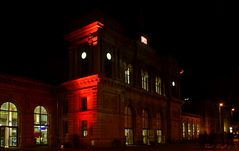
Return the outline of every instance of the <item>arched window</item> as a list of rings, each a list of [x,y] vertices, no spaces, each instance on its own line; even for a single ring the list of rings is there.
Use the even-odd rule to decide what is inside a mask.
[[[155,92],[161,95],[162,94],[161,83],[161,79],[158,75],[156,78],[155,76]]]
[[[133,144],[133,117],[132,110],[128,105],[126,108],[125,106],[124,117],[124,122],[125,120],[124,124],[125,130],[126,146],[127,145]]]
[[[144,144],[148,144],[149,142],[148,135],[149,137],[149,119],[148,112],[145,110],[143,110],[142,113],[142,128],[143,142]]]
[[[141,80],[142,88],[148,91],[149,89],[149,79],[148,72],[141,70]]]
[[[34,110],[34,133],[35,143],[38,144],[47,144],[48,140],[47,142],[48,128],[48,115],[46,109],[42,106],[37,106]]]
[[[132,67],[129,63],[129,65],[125,66],[124,73],[125,77],[124,75],[125,79],[125,83],[130,84],[132,83],[132,75],[133,71],[132,73],[133,69]]]
[[[6,102],[2,104],[0,110],[0,147],[16,147],[18,143],[18,137],[17,139],[18,133],[18,112],[17,108],[13,103],[9,102]]]

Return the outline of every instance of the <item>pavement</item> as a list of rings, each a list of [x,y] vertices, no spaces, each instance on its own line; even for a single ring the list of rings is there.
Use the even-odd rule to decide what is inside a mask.
[[[101,148],[94,148],[90,147],[86,148],[66,148],[62,149],[58,148],[42,147],[23,148],[19,148],[11,149],[0,148],[0,151],[205,151],[239,151],[239,144],[235,144],[230,146],[222,145],[216,145],[215,148],[212,148],[212,146],[206,145],[205,148],[200,148],[199,144],[158,144],[160,145],[152,146],[136,146],[138,145],[132,146],[119,147]]]

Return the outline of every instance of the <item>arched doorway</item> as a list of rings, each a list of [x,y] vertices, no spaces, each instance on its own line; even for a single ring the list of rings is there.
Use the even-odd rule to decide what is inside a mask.
[[[157,128],[156,133],[157,139],[157,143],[162,143],[163,140],[162,135],[162,119],[161,114],[159,111],[156,115],[156,126]]]
[[[134,140],[132,139],[134,138],[133,135],[134,137],[133,130],[133,117],[132,108],[128,106],[126,108],[125,106],[124,117],[124,126],[125,142],[126,145],[130,145],[133,144]]]
[[[42,145],[44,145],[48,143],[48,115],[46,109],[42,106],[37,106],[34,110],[34,134],[35,144]]]
[[[149,144],[149,118],[148,111],[144,110],[142,112],[142,130],[143,140],[143,144]]]
[[[13,103],[9,102],[6,102],[2,104],[0,110],[0,147],[6,147],[4,148],[12,147],[16,147],[18,144],[18,112],[17,108]]]

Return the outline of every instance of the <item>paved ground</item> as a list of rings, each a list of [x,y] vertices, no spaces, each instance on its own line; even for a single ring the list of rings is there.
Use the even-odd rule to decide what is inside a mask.
[[[80,148],[76,149],[70,148],[61,149],[55,148],[49,148],[45,147],[31,148],[6,149],[1,149],[0,147],[0,151],[205,151],[239,151],[239,144],[236,144],[232,146],[227,147],[225,146],[217,146],[214,149],[209,146],[206,148],[201,149],[198,144],[161,144],[163,145],[151,146],[131,146],[115,148]]]

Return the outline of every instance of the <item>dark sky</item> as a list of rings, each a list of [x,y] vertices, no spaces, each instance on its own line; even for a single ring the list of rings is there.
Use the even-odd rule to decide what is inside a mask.
[[[0,72],[21,75],[53,83],[58,83],[64,81],[67,77],[67,61],[68,53],[66,47],[66,43],[63,38],[69,26],[69,21],[73,19],[79,19],[85,14],[93,10],[98,9],[103,11],[120,22],[122,26],[129,35],[136,35],[143,32],[148,34],[152,45],[159,53],[170,54],[176,57],[180,65],[185,71],[181,78],[182,90],[183,97],[201,98],[219,96],[236,92],[236,83],[232,79],[238,75],[239,66],[237,54],[238,47],[236,43],[238,40],[238,24],[232,19],[225,17],[223,0],[215,3],[210,3],[195,1],[169,1],[165,2],[151,1],[132,2],[126,1],[100,1],[92,0],[90,1],[69,1],[61,3],[38,3],[34,2],[25,4],[21,3],[14,3],[2,5],[5,9],[1,11],[1,43]]]

